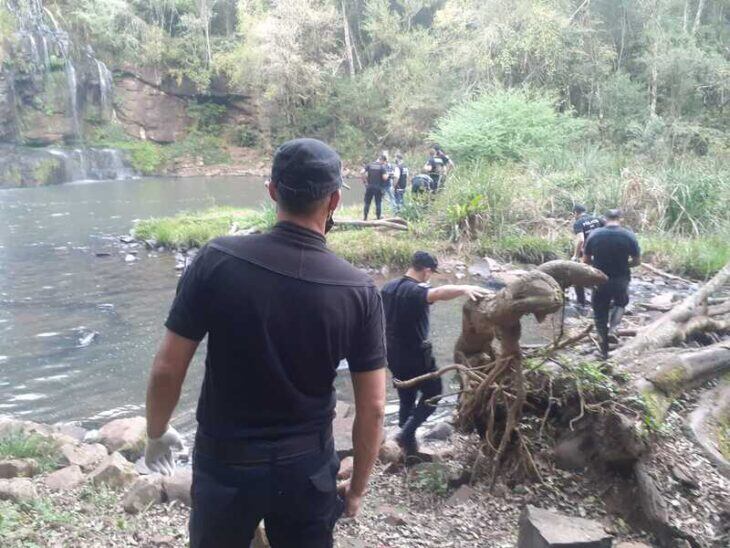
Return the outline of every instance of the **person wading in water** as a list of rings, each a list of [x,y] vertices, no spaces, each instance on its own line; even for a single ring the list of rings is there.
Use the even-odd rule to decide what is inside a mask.
[[[427,252],[419,251],[414,254],[410,267],[404,276],[386,283],[381,290],[385,312],[388,365],[394,377],[399,380],[407,380],[437,370],[429,338],[430,324],[430,305],[436,302],[452,300],[464,296],[476,301],[490,293],[486,288],[469,285],[446,285],[431,289],[425,285],[437,269],[438,263],[435,257]],[[435,405],[426,401],[442,394],[442,378],[437,377],[409,389],[398,389],[399,401],[399,425],[401,429],[396,440],[408,456],[417,453],[416,430],[435,411]]]
[[[604,359],[608,358],[610,336],[615,337],[618,326],[623,316],[625,308],[629,302],[629,287],[631,276],[630,268],[641,265],[641,253],[639,244],[634,233],[621,226],[622,211],[613,208],[606,213],[606,225],[591,232],[583,247],[583,261],[599,269],[608,276],[608,281],[594,289],[592,296],[592,304],[596,329],[600,339],[601,354]]]
[[[181,278],[166,324],[167,329],[152,367],[147,396],[147,427],[149,439],[145,455],[147,467],[167,475],[173,470],[172,450],[180,446],[180,437],[169,425],[190,362],[200,341],[208,334],[205,375],[197,411],[198,429],[194,446],[190,545],[194,548],[239,548],[248,546],[261,519],[273,548],[331,547],[333,526],[343,511],[348,517],[357,515],[381,442],[385,395],[385,351],[382,299],[371,278],[327,250],[325,236],[341,198],[341,160],[325,143],[310,139],[299,139],[282,144],[274,158],[268,194],[277,205],[278,222],[268,234],[217,238],[203,248]],[[338,492],[336,478],[339,465],[331,431],[336,400],[333,383],[340,360],[347,359],[354,389],[355,415],[353,431],[354,467],[351,481]]]

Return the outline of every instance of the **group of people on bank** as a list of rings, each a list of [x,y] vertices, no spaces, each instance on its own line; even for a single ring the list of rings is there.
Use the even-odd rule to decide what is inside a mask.
[[[202,248],[183,275],[165,325],[164,337],[153,363],[147,394],[147,446],[144,459],[150,470],[169,475],[174,467],[173,451],[183,445],[180,436],[169,424],[195,351],[207,334],[205,373],[197,410],[198,427],[194,448],[190,545],[195,548],[238,548],[248,546],[262,519],[272,548],[332,548],[333,528],[340,515],[357,516],[381,445],[386,391],[385,368],[404,381],[437,369],[429,336],[431,304],[463,297],[478,300],[490,291],[474,285],[427,285],[438,268],[437,258],[425,251],[416,252],[405,275],[378,288],[369,276],[327,250],[325,236],[333,225],[333,215],[341,202],[341,159],[328,145],[312,139],[298,139],[283,144],[275,153],[268,193],[277,206],[277,225],[266,234],[218,237]],[[632,234],[620,227],[620,212],[608,212],[603,228],[579,207],[575,208],[576,256],[606,272],[610,282],[592,292],[597,321],[612,322],[621,314],[608,312],[612,303],[619,309],[627,304],[629,266],[639,261],[639,248]],[[337,485],[339,462],[334,445],[332,427],[336,400],[334,382],[341,359],[348,361],[355,402],[353,471],[349,481]],[[398,393],[400,401],[397,441],[408,456],[417,452],[416,430],[435,409],[433,404],[443,392],[439,377]],[[379,172],[372,182],[386,181],[385,156],[365,173]],[[429,176],[436,190],[442,178]]]
[[[393,213],[398,214],[404,205],[404,201],[409,179],[410,171],[401,153],[397,153],[395,157],[395,163],[391,163],[387,152],[382,152],[376,160],[363,166],[361,173],[363,183],[365,187],[363,219],[367,221],[373,200],[375,204],[376,219],[382,219],[382,203],[384,197],[388,199]],[[434,193],[443,187],[446,176],[454,164],[437,143],[429,151],[429,157],[419,173],[411,178],[411,186],[413,194]]]

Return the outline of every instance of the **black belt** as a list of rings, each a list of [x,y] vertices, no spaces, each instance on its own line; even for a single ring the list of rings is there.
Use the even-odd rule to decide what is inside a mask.
[[[306,454],[315,450],[324,450],[332,440],[332,429],[331,425],[319,432],[290,436],[277,439],[247,439],[223,440],[211,437],[199,431],[197,432],[195,442],[195,451],[229,464],[262,464]]]

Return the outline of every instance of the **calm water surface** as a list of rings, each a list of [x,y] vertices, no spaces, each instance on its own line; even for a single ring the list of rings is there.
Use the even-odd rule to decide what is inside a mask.
[[[0,413],[46,422],[79,421],[92,427],[112,417],[142,413],[148,371],[177,282],[173,255],[138,249],[137,260],[128,264],[117,236],[128,232],[134,220],[220,205],[253,207],[263,203],[267,197],[260,178],[224,178],[150,179],[72,184],[50,187],[0,190],[0,404]],[[433,308],[434,347],[440,363],[450,362],[453,345],[460,330],[460,302],[440,303]],[[195,425],[192,414],[202,378],[202,348],[191,368],[175,423],[189,433]],[[343,400],[352,399],[345,371],[338,378],[338,393]],[[345,200],[350,203],[361,200],[361,187],[353,185],[354,190],[346,193]]]

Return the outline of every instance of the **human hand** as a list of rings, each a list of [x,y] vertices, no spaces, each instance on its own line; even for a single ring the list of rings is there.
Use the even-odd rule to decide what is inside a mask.
[[[349,481],[347,482],[343,482],[338,485],[338,493],[343,497],[345,504],[344,516],[350,518],[356,517],[360,510],[362,503],[362,494],[359,495],[352,491]]]
[[[490,294],[489,290],[480,286],[467,285],[463,286],[463,294],[473,301],[477,301],[485,297]]]
[[[180,435],[173,427],[168,427],[164,434],[158,438],[148,438],[145,453],[145,464],[150,471],[169,476],[173,474],[175,467],[173,456],[173,451],[180,451],[184,449],[184,445]]]

